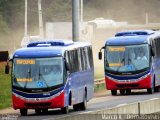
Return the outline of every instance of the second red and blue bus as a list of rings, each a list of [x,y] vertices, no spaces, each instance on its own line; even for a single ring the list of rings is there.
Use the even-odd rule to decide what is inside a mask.
[[[111,95],[116,95],[118,90],[120,91],[120,94],[130,94],[132,89],[147,89],[148,94],[152,94],[154,91],[158,91],[158,88],[160,84],[160,75],[159,77],[160,69],[160,58],[159,60],[160,54],[160,34],[158,31],[146,30],[132,30],[130,31],[126,31],[117,33],[114,37],[110,38],[105,42],[105,46],[101,48],[100,52],[99,53],[99,59],[102,59],[102,54],[101,50],[104,49],[104,60],[105,78],[106,86],[107,90],[111,90]]]

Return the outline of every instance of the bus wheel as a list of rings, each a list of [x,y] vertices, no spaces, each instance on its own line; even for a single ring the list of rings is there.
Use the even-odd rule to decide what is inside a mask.
[[[48,110],[49,109],[46,108],[42,109],[42,113],[45,114],[49,113],[48,112]]]
[[[111,90],[111,94],[113,95],[117,95],[117,90]]]
[[[20,109],[21,116],[27,116],[27,111],[28,113],[27,109]]]
[[[80,109],[82,110],[86,110],[87,106],[87,92],[85,90],[84,99],[82,103],[80,103]]]
[[[123,89],[124,90],[120,90],[120,94],[123,95],[125,94],[125,90]]]
[[[159,87],[155,87],[154,90],[154,92],[159,92]]]
[[[127,95],[130,95],[131,93],[131,89],[127,89],[126,92]]]
[[[38,114],[42,113],[41,112],[41,109],[35,109],[35,113]]]
[[[61,109],[61,110],[63,114],[67,114],[69,111],[69,107],[67,106],[62,108]]]
[[[152,87],[147,89],[147,93],[149,94],[153,94],[154,93],[155,85],[155,79],[152,86]]]
[[[155,84],[155,77],[154,80],[154,92],[159,92],[159,87],[156,87]]]
[[[80,104],[77,104],[73,105],[73,107],[74,111],[78,111],[80,107]]]
[[[153,88],[148,88],[147,91],[148,94],[153,94],[154,90]]]

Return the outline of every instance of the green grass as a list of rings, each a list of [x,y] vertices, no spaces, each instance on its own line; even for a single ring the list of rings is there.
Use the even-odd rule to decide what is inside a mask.
[[[104,72],[103,68],[96,66],[95,65],[95,69],[94,76],[95,80],[98,79],[102,79],[100,78],[104,79]],[[105,84],[101,84],[99,85],[94,85],[94,92],[97,92],[101,90],[106,89]]]
[[[101,85],[96,86],[98,85],[94,85],[94,92],[98,92],[98,91],[106,89],[106,88],[105,84],[99,84]]]
[[[97,79],[104,78],[104,71],[102,67],[101,66],[99,67],[100,66],[95,66],[94,69],[94,78]]]
[[[5,69],[5,64],[7,64],[3,62],[3,64],[1,61],[0,66],[0,109],[7,108],[7,107],[11,107],[12,103],[11,94],[11,79],[10,74],[8,75],[6,75],[4,71]]]

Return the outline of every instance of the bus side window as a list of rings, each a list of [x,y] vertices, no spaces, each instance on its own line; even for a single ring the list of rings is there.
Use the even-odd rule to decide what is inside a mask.
[[[93,60],[92,47],[90,47],[92,46],[88,47],[88,51],[89,61],[90,67],[93,67]]]
[[[75,70],[76,72],[80,71],[80,67],[78,57],[78,49],[75,49],[74,52],[74,58],[75,66],[74,64]]]
[[[70,67],[70,69],[71,73],[79,71],[78,57],[78,54],[77,49],[73,49],[75,50],[68,51],[68,60]]]
[[[81,58],[82,66],[82,70],[86,70],[86,64],[85,59],[86,59],[84,51],[84,48],[79,49],[81,50]]]
[[[72,52],[73,51],[68,51],[68,61],[70,68],[70,72],[73,73],[74,72],[73,65]]]
[[[89,69],[90,69],[89,59],[88,48],[89,47],[85,47],[85,51],[86,59],[86,68]]]
[[[157,37],[154,41],[155,51],[155,57],[158,57],[158,49],[156,48],[160,47],[158,45],[158,41]]]
[[[66,70],[69,70],[69,72],[71,68],[69,60],[68,51],[66,51],[65,56],[65,64]]]
[[[157,48],[156,46],[157,52],[157,56],[159,59],[160,55],[160,38],[157,38]]]
[[[81,51],[79,47],[77,51],[78,57],[79,67],[79,71],[80,71],[84,70],[82,68],[82,64]]]

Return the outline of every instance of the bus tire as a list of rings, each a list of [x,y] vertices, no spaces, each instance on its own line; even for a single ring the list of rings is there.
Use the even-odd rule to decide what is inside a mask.
[[[117,95],[117,90],[111,90],[111,94],[113,95]]]
[[[125,94],[125,90],[123,88],[121,91],[120,89],[120,94],[123,95]]]
[[[61,110],[63,114],[67,114],[69,111],[69,107],[67,106],[62,108],[61,109]]]
[[[159,92],[159,87],[155,87],[154,90],[154,92]]]
[[[155,75],[154,78],[154,92],[159,92],[159,87],[156,87],[155,82]]]
[[[49,113],[48,112],[48,110],[49,109],[46,108],[42,109],[42,113],[45,114]]]
[[[85,89],[85,93],[83,98],[83,102],[81,103],[80,104],[80,109],[82,110],[86,110],[87,108],[87,91]]]
[[[71,107],[72,103],[72,93],[70,91],[69,98],[69,104]]]
[[[28,113],[27,109],[20,109],[20,112],[21,116],[27,116],[27,111]]]
[[[148,88],[147,91],[148,94],[153,94],[154,92],[154,88]]]
[[[131,89],[127,89],[126,92],[127,95],[130,95],[131,93]]]
[[[73,104],[73,109],[74,111],[78,111],[80,107],[80,104],[75,104],[74,106]]]
[[[38,114],[42,113],[41,112],[41,109],[37,109],[39,108],[35,109],[35,113]]]
[[[152,87],[147,89],[147,93],[149,94],[153,94],[155,90],[155,79],[154,77],[153,85],[151,85]]]

